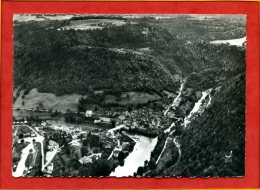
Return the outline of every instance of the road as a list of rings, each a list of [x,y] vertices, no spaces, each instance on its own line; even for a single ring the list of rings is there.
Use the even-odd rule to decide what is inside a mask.
[[[186,81],[186,79],[184,79],[181,84],[178,95],[176,96],[172,104],[165,110],[164,115],[166,116],[168,112],[170,109],[170,108],[174,108],[178,106],[180,102],[181,99],[180,98],[181,95]]]
[[[19,161],[15,172],[13,172],[13,176],[16,177],[20,177],[24,175],[24,173],[26,170],[25,162],[29,154],[30,149],[32,149],[33,152],[31,153],[35,153],[36,150],[34,149],[33,140],[34,138],[35,140],[35,141],[40,143],[41,145],[42,163],[42,167],[44,164],[44,152],[43,145],[44,137],[39,134],[36,130],[31,127],[27,125],[20,125],[16,127],[27,127],[31,130],[36,134],[36,137],[28,137],[24,138],[24,141],[29,143],[22,151],[21,157],[20,161]]]

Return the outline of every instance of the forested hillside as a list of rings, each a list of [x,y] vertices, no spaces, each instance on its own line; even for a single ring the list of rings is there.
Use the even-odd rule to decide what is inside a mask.
[[[227,83],[217,90],[212,103],[201,116],[193,121],[190,125],[183,133],[180,140],[182,155],[179,162],[175,165],[163,171],[162,175],[189,176],[205,176],[203,177],[212,176],[244,176],[244,168],[245,144],[245,96],[244,98],[245,90],[245,75],[241,74],[229,80]],[[226,160],[226,156],[230,156],[232,150],[232,157],[230,160]]]
[[[172,19],[159,19],[152,24],[158,25],[157,24],[164,28],[166,28],[173,34],[178,36],[179,38],[191,41],[196,40],[202,40],[206,41],[218,39],[221,40],[237,38],[243,37],[246,35],[245,26],[246,22],[245,21],[246,18],[242,15],[238,16],[239,15],[230,15],[227,17],[224,15],[213,15],[215,16],[207,15],[197,15],[193,16],[189,15],[180,15]]]
[[[240,52],[236,47],[231,47],[226,45],[220,46],[216,46],[200,41],[196,41],[187,44],[185,40],[179,38],[167,29],[144,19],[137,19],[134,24],[129,23],[121,26],[106,26],[102,29],[84,30],[66,30],[61,28],[69,24],[69,21],[54,21],[19,23],[15,24],[14,29],[14,88],[20,87],[27,90],[37,87],[39,92],[49,92],[57,95],[70,94],[74,93],[83,94],[96,89],[110,89],[114,91],[162,91],[163,89],[176,90],[176,81],[172,76],[177,74],[183,77],[191,73],[214,67],[233,67],[241,57]]]
[[[104,141],[104,147],[111,154],[110,158],[119,156],[119,152],[123,153],[123,145],[127,147],[126,142],[121,144],[117,140],[117,136],[135,134],[133,138],[129,136],[139,147],[139,154],[136,148],[128,152],[136,162],[136,171],[128,174],[135,176],[183,176],[194,177],[245,176],[245,129],[246,43],[245,16],[223,16],[219,15],[211,16],[202,15],[198,16],[185,15],[171,16],[104,16],[72,16],[66,20],[49,20],[42,15],[36,18],[47,19],[42,21],[14,22],[14,111],[50,114],[49,119],[63,120],[67,124],[82,125],[90,130],[94,130],[98,137],[101,133],[101,139],[112,140],[112,144],[105,145],[109,141]],[[213,42],[230,39],[240,41],[242,37],[242,44],[218,43]],[[123,156],[120,165],[130,167],[132,162]],[[93,177],[94,167],[88,174],[88,170],[84,165],[82,172]],[[117,164],[113,164],[105,175],[109,175]],[[146,155],[138,162],[138,158],[146,151]],[[102,161],[106,166],[107,158]]]
[[[37,23],[29,23],[15,26],[15,34],[14,38],[15,48],[15,53],[14,82],[15,87],[21,86],[28,90],[37,87],[40,92],[51,92],[57,95],[76,93],[84,94],[94,89],[111,89],[115,91],[124,91],[128,90],[145,91],[153,90],[159,91],[165,88],[171,88],[175,87],[171,77],[171,73],[164,68],[155,57],[149,55],[150,53],[149,47],[161,40],[163,43],[171,38],[167,32],[160,36],[163,40],[156,38],[155,34],[159,35],[159,31],[156,29],[149,34],[153,37],[148,36],[149,40],[144,40],[144,36],[141,32],[144,26],[140,25],[115,27],[106,28],[102,30],[79,31],[71,30],[58,31],[57,29],[48,29]],[[146,48],[148,45],[148,51],[140,50],[140,48]],[[34,25],[28,31],[27,25]],[[157,42],[152,42],[154,38]]]

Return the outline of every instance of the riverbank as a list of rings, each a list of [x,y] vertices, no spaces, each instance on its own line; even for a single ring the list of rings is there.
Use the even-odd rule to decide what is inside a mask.
[[[139,135],[134,135],[128,134],[128,136],[132,138],[135,141],[136,145],[135,145],[133,150],[126,158],[123,166],[119,166],[115,169],[116,170],[109,175],[111,176],[118,177],[122,177],[133,176],[137,172],[138,168],[144,166],[146,161],[148,162],[150,158],[150,155],[155,146],[156,146],[158,139],[157,137],[153,138],[146,137]]]

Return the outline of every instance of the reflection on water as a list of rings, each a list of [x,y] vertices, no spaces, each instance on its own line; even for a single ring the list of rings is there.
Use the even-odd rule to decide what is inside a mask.
[[[147,160],[148,162],[150,159],[151,152],[153,151],[157,143],[158,139],[157,137],[155,138],[151,138],[140,135],[132,135],[128,134],[128,136],[132,138],[136,143],[132,152],[126,158],[124,164],[124,166],[118,166],[115,170],[115,171],[110,174],[110,176],[121,177],[129,176],[133,176],[134,172],[136,172],[139,166],[144,166],[144,162]]]

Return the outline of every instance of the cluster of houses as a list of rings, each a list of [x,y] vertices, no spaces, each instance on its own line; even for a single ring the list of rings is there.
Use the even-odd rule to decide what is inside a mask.
[[[83,135],[87,133],[87,132],[82,130],[81,128],[77,128],[65,125],[66,124],[49,124],[48,121],[44,121],[39,125],[34,127],[36,131],[37,131],[43,135],[44,137],[44,134],[47,134],[48,138],[52,139],[53,138],[55,134],[54,132],[59,132],[59,136],[62,137],[70,136],[70,138],[74,139],[78,139],[80,135]]]
[[[163,114],[160,112],[156,112],[151,109],[143,108],[135,110],[129,111],[108,111],[104,110],[100,111],[86,110],[85,117],[90,118],[95,118],[93,123],[98,124],[102,123],[111,124],[112,120],[115,121],[115,126],[122,126],[126,129],[137,129],[145,131],[157,131],[162,130]],[[61,149],[65,141],[68,145],[76,147],[81,148],[83,140],[87,138],[88,132],[81,129],[82,128],[68,126],[67,124],[51,122],[47,121],[43,121],[39,124],[32,123],[33,128],[47,140],[47,151],[50,158],[53,153],[57,151],[55,150]],[[89,155],[85,155],[78,160],[80,164],[85,164],[92,163],[96,160],[100,159],[104,152],[109,155],[107,160],[114,159],[119,159],[120,153],[122,153],[125,155],[131,151],[131,143],[126,140],[123,140],[121,133],[115,131],[111,132],[102,128],[99,129],[95,127],[91,131],[91,135],[97,135],[104,144],[103,149],[97,152],[93,152]],[[53,169],[53,164],[54,163],[50,162],[50,168],[47,173],[51,173]],[[28,124],[25,120],[23,124]],[[32,133],[27,135],[33,135]]]
[[[128,142],[120,142],[119,138],[118,140],[117,138],[117,145],[113,150],[108,158],[108,160],[109,160],[114,157],[114,158],[118,158],[120,153],[120,152],[125,153],[123,154],[129,153],[130,145],[130,143]]]
[[[129,142],[121,142],[117,139],[120,139],[120,134],[118,133],[107,133],[107,131],[102,131],[95,129],[97,130],[92,130],[91,134],[94,135],[98,136],[103,143],[104,141],[104,149],[110,151],[111,151],[111,153],[110,157],[118,158],[118,156],[120,152],[124,152],[124,153],[128,152],[130,146]],[[81,138],[86,138],[88,133],[85,131],[83,131],[79,128],[69,127],[65,125],[50,125],[45,122],[42,122],[40,127],[37,128],[45,127],[47,127],[55,131],[60,131],[60,133],[59,133],[62,137],[65,135],[69,135],[72,137],[71,142],[67,143],[73,146],[81,147],[82,145],[80,137]],[[79,162],[82,164],[92,163],[94,159],[97,160],[101,158],[102,153],[94,153],[88,156],[85,156],[79,159]],[[59,144],[58,143],[54,143],[50,144],[50,142],[56,142],[51,140],[49,142],[48,149],[50,150],[58,148],[52,146],[59,146]],[[52,139],[56,139],[54,138],[53,137],[54,133],[49,133],[49,138]]]
[[[80,150],[83,145],[83,140],[89,137],[88,136],[89,132],[83,130],[79,127],[73,127],[64,123],[57,123],[49,120],[45,120],[40,123],[24,121],[14,121],[13,126],[18,125],[26,125],[31,127],[41,136],[45,137],[45,141],[44,145],[46,149],[45,156],[45,164],[43,168],[43,173],[50,176],[55,169],[55,163],[53,160],[58,152],[62,153],[63,148],[68,145],[73,148],[71,149],[74,154],[74,150]],[[92,135],[98,136],[103,145],[101,149],[98,148],[97,151],[93,151],[91,147],[90,148],[89,154],[78,158],[79,163],[83,165],[85,164],[92,163],[102,157],[111,159],[117,159],[121,152],[125,154],[129,151],[130,143],[126,140],[122,140],[120,133],[108,133],[107,129],[95,127],[90,130]],[[106,115],[111,115],[114,113],[111,112],[99,117],[93,122],[98,123],[106,122],[110,123],[113,118],[106,117]],[[93,117],[93,111],[86,111],[86,117]],[[36,134],[32,133],[23,134],[31,137]],[[121,138],[121,142],[117,140]],[[17,136],[19,134],[13,134]]]
[[[123,125],[128,129],[137,129],[143,131],[153,131],[157,133],[159,133],[159,131],[163,130],[164,126],[167,126],[165,122],[165,119],[163,119],[163,116],[161,112],[156,112],[151,109],[137,109],[139,110],[134,110],[130,112],[128,111],[123,112],[120,116],[117,117],[116,121],[116,125]]]

